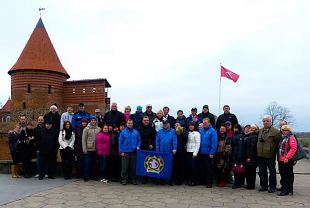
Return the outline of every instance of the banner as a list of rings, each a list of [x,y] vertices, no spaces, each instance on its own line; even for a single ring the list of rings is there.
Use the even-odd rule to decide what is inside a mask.
[[[235,82],[237,82],[238,78],[239,80],[239,75],[229,70],[222,66],[221,67],[221,77],[225,77]]]
[[[138,176],[142,176],[156,178],[166,179],[170,179],[172,175],[173,157],[173,156],[172,152],[160,152],[152,151],[138,150],[137,154],[136,169],[136,175]]]

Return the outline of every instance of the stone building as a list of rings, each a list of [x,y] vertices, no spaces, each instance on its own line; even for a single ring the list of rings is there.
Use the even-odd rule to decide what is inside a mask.
[[[67,105],[72,105],[77,111],[77,107],[80,102],[85,103],[86,110],[93,115],[95,109],[98,108],[103,112],[107,111],[110,106],[110,99],[108,96],[108,90],[111,86],[107,80],[103,78],[96,79],[74,80],[68,80],[71,77],[63,66],[49,37],[41,18],[40,18],[35,28],[30,37],[17,61],[8,72],[11,77],[11,100],[6,101],[11,105],[10,112],[14,119],[18,114],[26,114],[29,119],[34,119],[39,115],[47,112],[49,108],[52,104],[56,104],[61,110],[65,110]]]

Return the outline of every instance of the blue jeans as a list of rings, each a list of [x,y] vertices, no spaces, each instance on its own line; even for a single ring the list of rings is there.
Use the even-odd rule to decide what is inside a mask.
[[[95,166],[97,154],[96,155],[96,151],[90,151],[86,153],[88,154],[84,154],[84,180],[88,180],[93,179],[95,178],[94,173]]]
[[[106,178],[106,170],[107,156],[105,155],[98,155],[99,161],[99,175],[100,179]]]

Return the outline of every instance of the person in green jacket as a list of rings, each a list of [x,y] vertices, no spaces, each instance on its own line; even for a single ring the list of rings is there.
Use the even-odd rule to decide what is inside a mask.
[[[276,190],[276,171],[275,167],[276,163],[276,155],[279,141],[281,138],[281,134],[279,130],[272,126],[272,117],[269,115],[265,115],[262,120],[263,122],[263,128],[259,131],[257,147],[258,164],[259,170],[260,183],[260,187],[259,191],[267,191],[270,193],[274,193]],[[267,167],[269,171],[269,190],[268,187],[268,178]]]

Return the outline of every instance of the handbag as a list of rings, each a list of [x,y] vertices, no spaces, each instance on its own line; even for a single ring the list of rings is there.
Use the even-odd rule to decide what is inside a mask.
[[[240,174],[245,173],[245,167],[242,165],[234,165],[232,169],[232,172],[235,173],[239,173]]]
[[[295,135],[295,137],[297,144],[297,149],[294,155],[291,159],[292,162],[297,163],[297,161],[303,159],[303,158],[307,158],[306,152],[304,151],[303,147],[300,142],[296,137]]]

